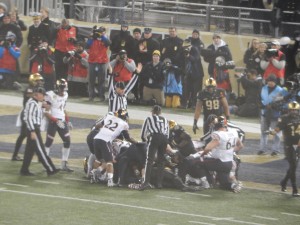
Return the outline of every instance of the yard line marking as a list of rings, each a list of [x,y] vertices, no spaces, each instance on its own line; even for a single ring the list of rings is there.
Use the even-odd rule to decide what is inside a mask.
[[[228,220],[230,221],[235,219],[231,217],[227,217],[229,218],[220,218],[214,219],[212,220],[219,221],[223,221],[221,220],[227,221],[225,220],[229,221]]]
[[[200,224],[207,225],[214,225],[216,224],[208,223],[201,222],[195,221],[187,221],[190,223]]]
[[[213,197],[210,195],[205,194],[193,193],[188,192],[185,194],[196,195],[197,195],[205,197]]]
[[[173,197],[166,196],[158,195],[157,196],[157,197],[164,198],[172,199],[181,200],[181,198]]]
[[[86,182],[91,182],[88,180],[75,178],[63,178],[67,180],[81,181]]]
[[[58,185],[61,183],[57,182],[46,181],[40,180],[34,180],[35,182],[49,184],[53,184]]]
[[[299,214],[295,214],[289,213],[281,212],[281,214],[292,216],[300,217],[300,215]]]
[[[227,220],[227,221],[239,223],[244,224],[259,225],[266,225],[264,224],[256,223],[244,221],[238,220],[233,220],[235,219],[231,220]]]
[[[269,220],[277,221],[279,219],[277,218],[264,217],[262,216],[256,215],[252,215],[252,217],[264,219]]]
[[[2,191],[6,190],[6,188],[0,188],[0,191]]]
[[[86,199],[78,198],[64,196],[45,194],[43,194],[31,192],[19,191],[5,189],[1,192],[6,192],[20,194],[28,195],[32,196],[45,197],[59,199],[69,200],[85,202],[89,202],[99,204],[104,204],[123,207],[130,208],[145,210],[157,212],[173,214],[179,215],[196,217],[212,219],[218,219],[218,217],[209,216],[197,214],[188,213],[172,211],[154,208],[131,205],[126,204],[109,202],[103,201]]]
[[[5,185],[14,186],[21,187],[25,187],[25,188],[30,186],[26,185],[23,185],[11,183],[2,183]]]

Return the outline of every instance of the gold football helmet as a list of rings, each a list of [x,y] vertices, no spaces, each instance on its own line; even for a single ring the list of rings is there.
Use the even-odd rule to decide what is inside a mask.
[[[42,85],[42,84],[44,81],[43,77],[38,73],[34,73],[30,75],[29,78],[28,83],[29,81],[30,86],[33,86],[34,87],[38,85]]]

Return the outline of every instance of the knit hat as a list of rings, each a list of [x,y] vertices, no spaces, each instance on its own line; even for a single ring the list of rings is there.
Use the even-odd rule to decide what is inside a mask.
[[[152,55],[156,55],[161,56],[161,54],[159,50],[154,50],[156,51],[153,51]]]
[[[194,29],[192,33],[197,33],[199,35],[200,34],[198,30],[196,29]]]
[[[267,77],[266,81],[269,82],[269,81],[277,83],[277,78],[275,74],[271,74]]]

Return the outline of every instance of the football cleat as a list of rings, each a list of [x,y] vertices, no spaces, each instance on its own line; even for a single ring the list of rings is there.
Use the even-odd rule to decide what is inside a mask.
[[[112,187],[116,186],[116,183],[115,185],[112,179],[108,179],[107,184],[108,187]]]
[[[92,170],[89,175],[90,179],[90,183],[92,184],[97,183],[96,171],[94,170]]]
[[[241,182],[238,181],[238,182],[233,183],[231,187],[232,187],[232,191],[235,193],[239,193],[242,189],[242,185],[243,186]]]

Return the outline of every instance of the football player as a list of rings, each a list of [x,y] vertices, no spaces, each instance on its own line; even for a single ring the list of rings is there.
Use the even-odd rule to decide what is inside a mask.
[[[94,138],[94,147],[95,155],[98,161],[102,161],[105,162],[101,164],[100,169],[104,170],[105,169],[107,173],[107,186],[110,187],[116,186],[113,181],[114,167],[113,168],[114,157],[112,145],[112,141],[121,135],[128,141],[132,143],[138,143],[134,139],[130,137],[128,130],[129,130],[129,126],[127,122],[128,118],[128,112],[124,109],[120,109],[113,114],[109,113],[105,116],[102,122],[102,127],[99,131]]]
[[[50,152],[50,148],[53,143],[56,132],[57,131],[63,142],[61,167],[62,171],[71,172],[74,171],[67,166],[70,150],[70,142],[71,144],[70,135],[70,129],[72,129],[72,124],[70,123],[68,115],[65,109],[68,97],[67,88],[67,81],[64,79],[59,79],[56,83],[56,91],[49,90],[51,91],[46,92],[45,100],[51,108],[44,113],[49,120],[49,124],[48,124],[46,141],[45,145],[48,156]]]
[[[44,83],[44,80],[42,76],[38,73],[35,73],[30,75],[28,81],[29,85],[23,93],[23,108],[19,115],[17,119],[17,126],[20,126],[20,133],[18,138],[16,142],[14,152],[12,156],[12,161],[22,161],[22,160],[18,155],[19,151],[23,141],[26,137],[26,124],[23,119],[24,115],[24,109],[27,102],[29,98],[31,98],[33,95],[33,88],[39,86],[41,86],[42,87]]]
[[[288,104],[288,114],[283,115],[278,119],[278,123],[273,132],[272,130],[270,134],[276,134],[282,130],[284,139],[284,150],[286,158],[289,164],[289,167],[284,178],[280,183],[282,192],[287,192],[287,182],[291,179],[292,191],[292,197],[300,197],[300,195],[298,192],[296,181],[296,171],[298,162],[300,155],[300,114],[299,116],[300,106],[297,101],[293,101]]]
[[[216,88],[216,81],[212,78],[210,78],[205,81],[205,89],[200,92],[199,93],[197,97],[197,102],[195,111],[194,116],[193,131],[196,135],[196,130],[199,129],[197,125],[197,123],[203,108],[203,133],[205,134],[209,129],[209,125],[205,123],[210,114],[214,114],[218,116],[222,116],[223,112],[228,120],[230,115],[228,103],[226,98],[224,90]]]

